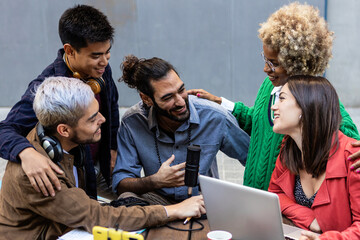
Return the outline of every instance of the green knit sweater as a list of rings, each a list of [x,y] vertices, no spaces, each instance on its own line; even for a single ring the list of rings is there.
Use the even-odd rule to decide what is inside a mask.
[[[260,189],[267,190],[269,183],[275,164],[280,149],[280,145],[284,135],[273,133],[271,121],[269,115],[271,110],[269,109],[271,94],[271,92],[274,87],[268,77],[264,81],[259,90],[253,107],[248,107],[240,102],[235,103],[233,114],[236,118],[241,128],[248,133],[251,137],[244,176],[244,185]],[[343,117],[340,129],[346,136],[360,140],[360,137],[357,128],[341,103],[340,104],[340,109],[342,117]]]

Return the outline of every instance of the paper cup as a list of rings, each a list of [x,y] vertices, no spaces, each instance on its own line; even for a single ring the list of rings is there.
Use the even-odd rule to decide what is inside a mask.
[[[231,240],[232,236],[232,234],[226,231],[218,230],[214,231],[210,231],[207,235],[208,240]]]

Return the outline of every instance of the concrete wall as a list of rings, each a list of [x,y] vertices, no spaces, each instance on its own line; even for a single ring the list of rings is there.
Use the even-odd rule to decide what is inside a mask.
[[[330,66],[327,72],[327,77],[334,85],[339,95],[341,100],[345,106],[360,107],[360,83],[359,79],[360,73],[360,48],[358,44],[360,41],[360,33],[359,29],[360,17],[359,13],[360,7],[360,1],[354,0],[348,0],[344,1],[338,0],[328,0],[328,20],[330,29],[335,32],[335,38],[333,52],[333,58],[330,63]]]
[[[57,31],[59,18],[65,9],[73,6],[75,2],[93,5],[105,13],[116,30],[115,41],[111,52],[112,56],[110,61],[115,81],[121,76],[119,66],[124,56],[130,54],[146,58],[157,56],[170,61],[177,69],[188,88],[203,88],[215,94],[252,104],[258,89],[265,76],[263,69],[264,64],[260,54],[262,50],[260,40],[256,37],[260,22],[264,22],[272,12],[291,1],[285,0],[161,0],[104,0],[100,1],[46,0],[1,0],[0,5],[0,48],[1,52],[0,65],[0,107],[10,107],[16,103],[24,92],[29,82],[33,79],[50,63],[55,59],[57,50],[62,46]],[[347,19],[354,20],[359,4],[354,0],[346,5],[339,1],[330,5],[331,26],[341,25],[336,29],[338,40],[343,33],[355,33],[355,21],[350,25],[350,30],[345,30],[340,23],[347,24]],[[119,104],[124,107],[131,106],[140,99],[135,91],[127,88],[124,83],[117,83],[120,94]],[[334,79],[340,79],[338,75],[346,72],[348,55],[337,56],[339,62],[335,65],[340,69],[327,74]],[[324,15],[324,0],[307,0],[308,4],[317,5]],[[351,52],[350,60],[356,61],[356,50],[349,47],[357,42],[351,42],[347,45]],[[343,92],[351,91],[355,97],[355,88],[340,83]],[[337,43],[336,53],[343,51]],[[357,40],[355,35],[351,40]],[[349,103],[343,98],[343,103]]]

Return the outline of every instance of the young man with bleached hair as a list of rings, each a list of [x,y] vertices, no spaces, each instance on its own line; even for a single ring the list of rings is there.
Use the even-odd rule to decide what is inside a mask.
[[[116,208],[109,206],[103,206],[85,194],[84,189],[87,183],[84,172],[84,166],[89,159],[84,154],[84,144],[95,143],[101,140],[101,126],[106,120],[99,110],[99,105],[90,86],[77,79],[62,77],[49,77],[37,89],[34,99],[33,109],[39,121],[27,136],[27,139],[41,155],[49,158],[62,170],[63,174],[57,174],[62,189],[54,196],[45,196],[34,189],[20,164],[9,161],[3,178],[0,199],[0,235],[6,239],[55,239],[59,236],[74,228],[82,228],[89,232],[96,226],[114,227],[118,224],[119,228],[126,230],[133,230],[153,226],[161,225],[175,219],[183,219],[187,217],[195,217],[205,213],[204,204],[202,197],[194,197],[175,205],[167,206],[140,206],[128,207],[123,206]]]

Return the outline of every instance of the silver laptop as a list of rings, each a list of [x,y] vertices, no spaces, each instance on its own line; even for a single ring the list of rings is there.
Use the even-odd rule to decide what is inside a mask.
[[[268,240],[291,239],[298,239],[301,235],[302,229],[295,227],[283,224],[280,209],[278,196],[276,194],[261,190],[240,185],[201,175],[199,176],[201,191],[204,198],[208,221],[211,230],[224,230],[230,232],[233,236],[232,240]]]

